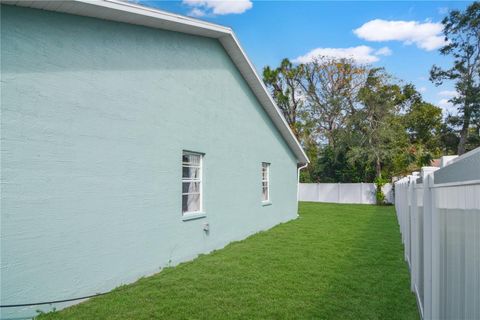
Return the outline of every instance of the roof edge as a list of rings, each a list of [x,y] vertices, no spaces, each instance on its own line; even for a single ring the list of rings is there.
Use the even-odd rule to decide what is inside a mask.
[[[230,37],[237,49],[241,54],[239,58],[244,59],[244,63],[249,67],[242,68],[239,66],[242,62],[236,63],[240,71],[249,84],[251,88],[264,108],[265,108],[270,117],[296,156],[299,163],[309,164],[310,162],[308,158],[287,122],[283,114],[270,94],[268,90],[256,71],[256,69],[241,46],[234,32],[231,31],[230,35],[219,40],[233,59],[234,53],[228,52],[226,40]],[[259,85],[258,91],[254,84],[249,83],[250,77],[253,77],[252,81]],[[251,75],[246,74],[251,71]]]
[[[303,149],[287,123],[282,113],[269,93],[264,83],[258,75],[254,66],[241,46],[235,34],[231,28],[189,17],[135,4],[130,2],[115,0],[105,0],[37,1],[7,0],[0,0],[0,3],[66,13],[138,25],[218,39],[236,66],[286,142],[297,158],[297,163],[308,164],[309,160]]]

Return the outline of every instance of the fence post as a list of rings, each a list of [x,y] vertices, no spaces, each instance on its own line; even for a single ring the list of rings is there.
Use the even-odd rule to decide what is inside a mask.
[[[409,176],[409,181],[407,194],[408,202],[407,226],[408,230],[407,235],[408,246],[407,244],[408,257],[408,261],[410,269],[412,273],[412,258],[415,246],[415,239],[413,234],[414,232],[414,222],[412,217],[413,199],[413,195],[415,191],[414,186],[414,182],[418,177],[419,172],[412,172],[412,175]],[[411,290],[414,291],[413,282],[411,284]],[[416,208],[416,203],[415,206]]]
[[[433,205],[432,198],[433,174],[438,168],[434,167],[422,167],[423,191],[423,199],[424,221],[423,227],[424,263],[424,272],[423,277],[424,281],[423,317],[425,319],[432,319],[432,230],[432,209]]]
[[[431,246],[432,244],[431,251],[431,319],[438,319],[440,316],[440,255],[439,249],[440,247],[439,241],[440,241],[439,219],[438,212],[436,205],[436,195],[434,190],[431,190],[431,196],[430,200],[431,204]],[[433,173],[430,177],[429,182],[430,182],[429,187],[433,189],[435,182]]]
[[[409,175],[408,178],[408,183],[406,187],[406,208],[405,225],[406,229],[405,236],[405,258],[408,264],[409,270],[411,273],[411,261],[410,257],[411,245],[411,224],[410,220],[411,212],[411,190],[410,192],[413,175]]]
[[[417,199],[416,188],[417,186],[416,177],[412,179],[409,192],[410,196],[410,249],[411,283],[411,291],[415,293],[418,297],[416,290],[417,277],[418,269],[418,247],[419,243],[418,238],[418,216]]]

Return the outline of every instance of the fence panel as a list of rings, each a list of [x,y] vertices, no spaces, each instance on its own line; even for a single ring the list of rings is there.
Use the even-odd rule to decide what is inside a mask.
[[[393,184],[389,183],[387,183],[382,187],[382,191],[385,196],[386,202],[391,204],[394,203],[394,195]],[[370,184],[373,186],[373,193],[371,193],[371,198],[373,195],[373,199],[371,200],[375,201],[375,197],[374,194],[375,190],[375,186],[374,184]]]
[[[350,183],[340,183],[342,184],[338,184],[339,192],[339,203],[362,203],[362,185],[364,184]]]
[[[306,201],[327,202],[336,203],[347,203],[370,204],[376,204],[375,190],[376,190],[375,184],[371,183],[300,183],[299,188],[299,201]],[[393,203],[393,188],[391,184],[386,184],[382,189],[386,198],[388,203]]]
[[[421,174],[403,178],[395,183],[395,205],[405,250],[405,256],[410,268],[412,289],[416,295],[420,311],[424,319],[480,319],[480,147],[452,161],[440,169],[428,167],[423,168]]]
[[[318,201],[318,184],[312,183],[300,183],[299,186],[299,199],[302,199],[302,201]]]
[[[339,203],[339,188],[338,184],[331,183],[327,183],[325,184],[317,184],[318,190],[317,200],[313,201],[326,202]]]

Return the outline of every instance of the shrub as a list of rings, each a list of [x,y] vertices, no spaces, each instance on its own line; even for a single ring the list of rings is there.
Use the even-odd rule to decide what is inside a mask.
[[[376,197],[376,204],[379,205],[384,205],[385,203],[385,196],[382,190],[382,187],[389,181],[386,179],[377,177],[374,182],[376,187],[375,195]]]

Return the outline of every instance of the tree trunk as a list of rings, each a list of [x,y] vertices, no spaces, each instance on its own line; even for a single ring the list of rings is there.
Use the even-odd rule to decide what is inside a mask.
[[[381,179],[381,164],[380,159],[378,156],[376,159],[376,177],[379,179]]]

